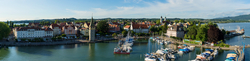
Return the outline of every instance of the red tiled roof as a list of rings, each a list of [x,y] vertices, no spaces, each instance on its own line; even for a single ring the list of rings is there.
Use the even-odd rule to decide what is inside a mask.
[[[60,26],[65,26],[66,25],[65,21],[64,23],[60,23]]]
[[[135,29],[139,29],[139,28],[143,29],[147,29],[149,27],[147,25],[143,24],[132,24],[134,30]]]
[[[29,29],[33,29],[38,30],[39,29],[44,30],[39,27],[16,27],[16,29],[15,27],[16,31],[26,30]]]
[[[46,26],[45,31],[53,31],[51,28],[47,27]]]
[[[74,30],[75,28],[75,26],[64,26],[65,30],[66,29],[69,27],[73,27]]]
[[[51,29],[54,29],[54,27],[58,27],[61,28],[59,25],[55,24],[54,24],[49,25],[53,28]]]
[[[130,26],[131,25],[127,25],[123,28],[129,28]]]
[[[120,24],[116,22],[111,22],[116,25],[120,25]]]

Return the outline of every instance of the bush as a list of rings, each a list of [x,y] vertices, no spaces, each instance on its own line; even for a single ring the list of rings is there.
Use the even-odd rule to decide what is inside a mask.
[[[229,47],[231,45],[226,44],[222,42],[223,43],[215,44],[214,45],[214,46],[225,47]]]
[[[62,34],[62,37],[66,37],[66,34]]]

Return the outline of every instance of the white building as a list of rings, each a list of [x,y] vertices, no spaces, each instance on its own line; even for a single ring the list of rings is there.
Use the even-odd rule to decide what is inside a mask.
[[[59,25],[55,24],[51,24],[50,27],[52,30],[53,28],[53,35],[55,36],[56,35],[60,35],[61,33],[61,27]]]
[[[49,28],[43,29],[42,29],[38,27],[16,27],[18,28],[14,28],[13,31],[14,35],[17,39],[24,38],[38,38],[49,37],[53,37],[53,30]]]
[[[149,33],[149,29],[148,25],[144,24],[140,24],[132,23],[131,21],[130,30],[132,30],[137,33]]]

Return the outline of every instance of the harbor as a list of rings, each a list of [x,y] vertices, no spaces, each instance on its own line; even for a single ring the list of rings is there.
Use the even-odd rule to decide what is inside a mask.
[[[156,51],[162,48],[170,48],[176,51],[179,51],[178,47],[179,46],[175,44],[184,45],[184,43],[180,42],[174,42],[177,40],[167,40],[174,44],[165,44],[163,45],[157,42],[150,40],[149,42],[149,37],[145,38],[141,38],[141,40],[146,41],[148,42],[139,43],[135,43],[140,41],[134,38],[135,42],[132,47],[132,49],[133,49],[130,54],[114,54],[114,49],[118,44],[119,40],[115,40],[118,42],[114,42],[106,43],[107,42],[90,43],[86,41],[81,41],[81,43],[77,44],[66,44],[50,45],[30,46],[1,46],[0,48],[0,52],[1,54],[0,59],[3,61],[37,61],[41,60],[48,61],[84,61],[101,61],[105,60],[116,61],[122,60],[123,61],[144,61],[146,57],[145,58],[145,54],[150,53],[156,53]],[[240,46],[243,47],[244,45],[242,43],[243,41],[246,45],[245,46],[246,47],[243,51],[243,49],[237,49],[241,52],[236,54],[238,54],[238,58],[235,58],[241,61],[249,61],[250,59],[246,57],[250,56],[249,52],[241,53],[242,50],[242,52],[246,51],[250,51],[248,44],[250,44],[249,39],[248,38],[244,39],[243,40],[242,35],[238,36],[235,36],[230,39],[226,39],[225,43],[236,47],[226,49],[228,48],[219,47],[223,49],[219,50],[218,51],[218,55],[214,57],[212,61],[224,61],[227,59],[227,55],[233,52],[236,53],[234,48],[239,48],[236,46]],[[197,54],[198,55],[205,53],[206,49],[210,49],[212,48],[210,47],[188,44],[185,45],[190,46],[195,46],[194,50],[188,53],[185,53],[181,55],[177,53],[172,54],[176,56],[176,60],[175,58],[174,61],[184,61],[193,60],[197,58]],[[250,35],[247,31],[244,35]],[[249,30],[250,28],[244,28],[245,30]],[[218,48],[213,46],[212,50],[213,49]],[[244,23],[241,25],[249,25]],[[230,27],[232,28],[235,24],[234,24]],[[25,58],[30,58],[28,59],[23,59]],[[162,36],[157,36],[160,37]],[[44,58],[39,58],[42,57]],[[47,59],[42,59],[45,58]]]

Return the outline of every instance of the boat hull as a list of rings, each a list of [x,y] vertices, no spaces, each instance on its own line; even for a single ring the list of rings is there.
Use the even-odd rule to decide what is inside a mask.
[[[125,52],[114,52],[114,54],[129,54],[131,53]]]

